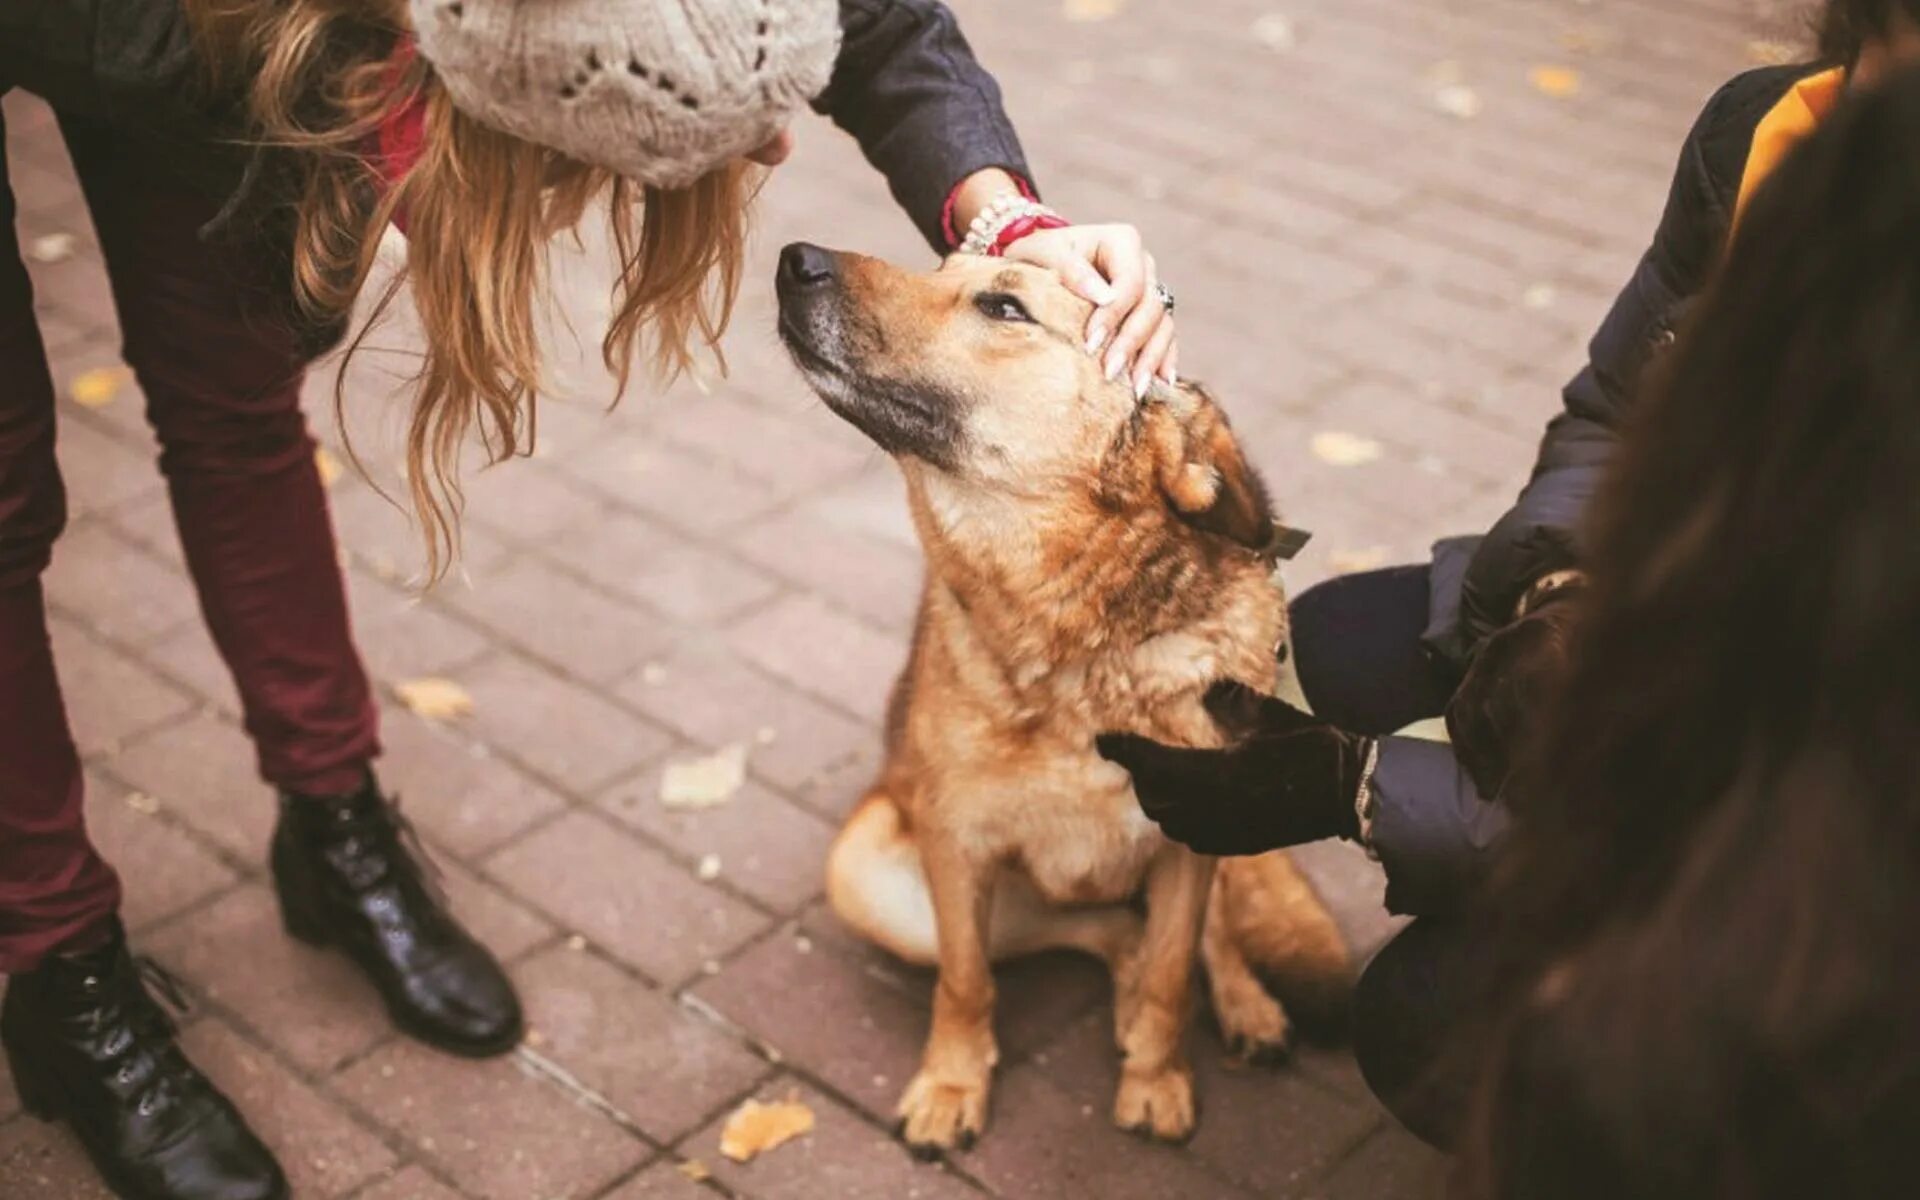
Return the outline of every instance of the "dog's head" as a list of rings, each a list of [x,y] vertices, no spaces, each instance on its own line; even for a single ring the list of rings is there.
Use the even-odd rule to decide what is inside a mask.
[[[902,462],[911,480],[929,473],[961,486],[943,489],[950,504],[996,497],[1081,497],[1108,508],[1132,509],[1148,491],[1191,526],[1255,550],[1268,546],[1273,527],[1267,498],[1213,399],[1196,386],[1156,387],[1140,402],[1126,382],[1106,380],[1083,338],[1092,308],[1044,269],[993,259],[956,255],[932,273],[912,273],[870,258],[795,243],[783,251],[778,276],[779,332],[805,377],[833,410]]]

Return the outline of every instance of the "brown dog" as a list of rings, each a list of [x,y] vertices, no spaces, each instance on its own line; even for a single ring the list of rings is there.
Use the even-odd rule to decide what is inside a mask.
[[[1229,1042],[1258,1058],[1285,1051],[1289,1020],[1255,973],[1324,1003],[1345,993],[1352,966],[1333,922],[1284,854],[1234,861],[1224,869],[1165,840],[1139,810],[1126,773],[1096,756],[1094,734],[1122,730],[1192,747],[1222,744],[1201,696],[1224,677],[1271,692],[1286,631],[1286,609],[1267,549],[1275,533],[1266,497],[1214,401],[1193,385],[1159,389],[1138,404],[1126,382],[1107,382],[1080,340],[1091,310],[1044,271],[987,259],[954,257],[936,274],[911,274],[874,260],[796,244],[781,256],[780,331],[798,365],[829,406],[899,460],[929,566],[911,655],[891,700],[884,771],[837,838],[828,866],[828,896],[843,921],[907,961],[939,966],[932,1025],[921,1069],[899,1104],[905,1140],[923,1154],[966,1145],[984,1128],[994,1061],[992,961],[1056,947],[1100,955],[1114,973],[1117,1042],[1125,1058],[1113,1116],[1120,1126],[1176,1141],[1191,1135],[1196,1114],[1184,1043],[1196,950],[1206,963],[1215,1012]]]

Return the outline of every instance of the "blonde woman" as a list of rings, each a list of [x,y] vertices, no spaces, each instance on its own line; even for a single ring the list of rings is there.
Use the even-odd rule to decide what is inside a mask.
[[[855,136],[935,248],[1005,254],[1052,267],[1099,304],[1088,341],[1140,387],[1175,370],[1171,303],[1130,228],[1069,226],[1040,204],[998,94],[940,3],[916,0],[9,0],[0,5],[0,85],[38,93],[56,109],[100,237],[130,362],[145,392],[182,541],[209,625],[237,683],[262,775],[281,797],[270,860],[288,932],[343,951],[372,980],[401,1029],[454,1054],[497,1054],[519,1040],[523,1018],[505,973],[438,901],[370,767],[379,749],[373,698],[352,643],[326,506],[297,400],[304,364],[342,339],[388,223],[409,235],[406,277],[424,325],[424,362],[412,401],[408,475],[439,561],[453,549],[455,448],[476,431],[499,456],[525,448],[541,374],[534,332],[545,244],[588,212],[609,212],[619,267],[604,357],[622,379],[637,361],[671,375],[724,327],[738,278],[752,168],[787,156],[787,120],[810,101]],[[51,659],[40,579],[66,511],[53,449],[54,399],[0,161],[0,821],[0,971],[11,976],[0,1027],[14,1082],[32,1113],[69,1122],[111,1188],[139,1200],[250,1200],[287,1194],[278,1166],[238,1113],[184,1058],[125,944],[116,877],[85,836],[80,770]]]

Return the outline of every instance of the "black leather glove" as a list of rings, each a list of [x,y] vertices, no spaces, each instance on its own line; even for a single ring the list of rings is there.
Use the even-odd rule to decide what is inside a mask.
[[[1250,855],[1334,837],[1356,838],[1359,829],[1355,805],[1364,768],[1371,753],[1371,739],[1344,732],[1285,703],[1230,681],[1212,686],[1204,702],[1230,743],[1224,750],[1199,750],[1173,747],[1133,735],[1105,734],[1095,739],[1099,754],[1130,771],[1141,807],[1171,838],[1207,855]]]
[[[1523,615],[1487,639],[1448,706],[1445,722],[1458,759],[1485,799],[1497,799],[1505,789],[1525,738],[1532,732],[1551,697],[1563,686],[1569,663],[1568,649],[1584,608],[1584,578],[1576,577],[1553,586],[1537,585],[1523,602]]]

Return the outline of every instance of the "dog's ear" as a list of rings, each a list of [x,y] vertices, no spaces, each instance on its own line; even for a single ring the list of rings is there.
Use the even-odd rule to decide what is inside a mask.
[[[1145,432],[1152,449],[1157,477],[1170,508],[1187,524],[1254,550],[1265,550],[1273,540],[1273,510],[1264,483],[1246,460],[1222,410],[1208,393],[1190,382],[1171,388],[1157,385],[1146,401]]]

